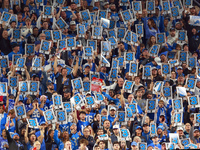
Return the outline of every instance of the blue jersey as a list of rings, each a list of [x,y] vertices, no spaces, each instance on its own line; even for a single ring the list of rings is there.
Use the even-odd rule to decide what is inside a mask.
[[[148,145],[148,147],[151,146],[154,148],[157,147],[158,149],[162,149],[160,144],[154,145],[156,144],[152,143]]]
[[[33,113],[31,113],[33,114],[29,116],[32,118],[37,118],[37,119],[39,123],[42,116],[40,114],[38,109],[35,109]],[[31,107],[29,111],[33,109]],[[44,111],[41,107],[40,109],[43,111]]]
[[[41,148],[42,150],[46,150],[45,140],[44,138],[41,144]],[[41,134],[39,130],[38,132],[35,133],[36,137],[38,138],[40,135]]]
[[[72,134],[71,139],[72,144],[72,148],[73,150],[77,150],[79,146],[79,138],[78,131],[76,134]]]
[[[5,113],[4,114],[0,114],[0,134],[2,134],[2,130],[6,129],[5,128],[6,121],[7,119],[7,115],[9,114]]]
[[[4,137],[0,137],[0,150],[8,150],[8,148],[5,148],[4,145],[9,145],[8,142],[8,140],[3,138]]]
[[[91,112],[88,114],[86,114],[86,121],[87,121],[91,124],[93,121],[95,115],[96,114]]]
[[[80,120],[79,120],[77,124],[77,129],[78,133],[79,131],[83,132],[83,129],[87,126],[91,124],[87,121],[84,121],[84,122]]]

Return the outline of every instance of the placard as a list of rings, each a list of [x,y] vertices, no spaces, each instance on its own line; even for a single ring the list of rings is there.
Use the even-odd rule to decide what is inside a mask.
[[[92,33],[93,39],[101,39],[102,37],[102,27],[100,26],[92,26]]]
[[[135,53],[133,52],[125,52],[124,57],[124,61],[127,63],[133,62],[135,58]]]
[[[81,4],[80,0],[71,0],[71,2],[74,2],[77,6],[78,7],[82,6],[81,5]]]
[[[126,28],[117,28],[117,40],[120,41],[123,39],[126,32]]]
[[[112,68],[117,69],[118,67],[118,60],[117,59],[113,59],[112,62]]]
[[[111,46],[111,49],[117,48],[118,44],[117,39],[114,37],[109,37],[105,39],[110,42]]]
[[[175,59],[176,53],[178,52],[174,52],[170,51],[172,52],[168,52],[167,57],[169,59],[173,59],[171,60]]]
[[[21,29],[13,29],[12,36],[12,42],[21,42],[21,38],[22,34],[21,33]]]
[[[19,84],[19,91],[24,94],[28,94],[29,90],[29,85],[28,81],[20,81]]]
[[[89,97],[85,97],[87,103],[87,107],[90,108],[95,107],[95,101],[94,97],[90,96]]]
[[[194,125],[199,126],[200,124],[200,113],[195,113],[194,115],[194,119],[196,122],[196,124]]]
[[[76,93],[77,92],[83,92],[83,83],[81,78],[79,77],[80,78],[73,79],[72,82],[72,86]]]
[[[184,112],[176,112],[174,115],[174,124],[177,126],[181,126],[183,122],[183,114],[182,113]],[[172,119],[173,119],[173,118],[172,117]]]
[[[138,63],[130,62],[129,69],[129,75],[133,76],[137,76],[138,72]]]
[[[46,40],[52,40],[53,39],[52,30],[42,30],[42,34],[43,32],[46,36]]]
[[[87,9],[83,11],[80,11],[80,14],[84,24],[86,22],[91,22],[91,18],[90,13],[88,9]]]
[[[110,20],[103,18],[100,19],[100,24],[103,28],[108,29],[110,26]]]
[[[17,65],[16,70],[17,71],[25,71],[24,66],[25,66],[26,58],[27,57],[24,57],[17,59],[16,67]]]
[[[29,90],[29,94],[32,95],[37,95],[37,94],[39,90],[39,86],[40,82],[38,81],[30,81],[29,87],[30,86]]]
[[[43,18],[52,18],[53,8],[54,7],[50,6],[44,5],[43,8],[43,13],[44,11]]]
[[[171,143],[178,144],[179,142],[179,137],[178,133],[169,133],[169,138]]]
[[[92,46],[95,53],[97,50],[97,40],[87,40],[87,46]]]
[[[132,15],[130,9],[123,11],[120,12],[123,20],[124,24],[128,24],[129,21],[131,23],[136,19],[132,17],[134,16]]]
[[[27,118],[26,117],[26,110],[24,104],[20,105],[18,105],[14,106],[15,114],[19,119]]]
[[[105,141],[109,139],[107,138],[109,138],[107,134],[102,134],[104,135],[99,135],[98,138],[100,141]]]
[[[73,112],[73,105],[69,102],[63,102],[63,107],[65,110],[67,114],[69,114]]]
[[[55,25],[57,28],[58,29],[62,29],[63,30],[68,28],[69,26],[64,20],[61,16],[60,18],[56,20]]]
[[[35,3],[39,5],[39,6],[43,6],[44,2],[44,0],[35,0]]]
[[[178,39],[177,43],[181,44],[186,43],[186,41],[187,31],[183,30],[179,30],[178,33]]]
[[[130,141],[130,133],[128,129],[121,129],[120,127],[120,136],[122,140],[125,139],[123,140]]]
[[[92,59],[93,55],[94,51],[93,53],[93,47],[91,46],[85,46],[83,47],[84,59]]]
[[[174,67],[178,65],[179,65],[179,61],[176,59],[174,60],[169,60],[168,63],[172,66],[170,67]]]
[[[91,91],[96,92],[100,92],[101,90],[102,85],[103,83],[103,79],[93,77],[92,79],[91,86]]]
[[[195,91],[196,83],[197,82],[196,79],[188,78],[186,80],[187,90],[193,92]]]
[[[134,82],[133,81],[125,80],[124,84],[123,85],[124,92],[131,93],[133,92],[133,88]]]
[[[12,14],[11,14],[7,12],[3,11],[3,13],[1,17],[0,23],[1,25],[4,21],[5,22],[5,26],[8,26],[10,23],[10,21]]]
[[[118,122],[120,122],[120,124],[127,124],[127,122],[125,122],[125,111],[117,111]]]
[[[124,57],[118,57],[117,59],[119,63],[118,66],[121,68],[119,69],[123,68]]]
[[[148,99],[147,100],[146,105],[147,107],[146,108],[148,113],[154,113],[156,109],[157,105],[157,100],[153,99],[152,100]]]
[[[143,24],[136,24],[135,26],[136,30],[136,34],[140,37],[143,37],[144,35]]]
[[[200,107],[199,96],[195,95],[196,96],[189,96],[188,99],[188,105],[191,105],[192,108],[195,108]]]
[[[153,135],[157,135],[156,123],[150,123],[150,135],[152,136]]]
[[[190,138],[183,138],[185,139],[180,139],[180,143],[184,146],[186,146],[190,144],[191,144]]]
[[[101,20],[101,18],[107,18],[108,15],[108,11],[106,10],[98,10],[97,19],[97,20]]]
[[[57,47],[59,50],[63,50],[61,49],[66,48],[66,40],[58,40],[58,44],[57,42],[58,46]]]
[[[126,114],[125,119],[126,117],[126,121],[130,121],[128,120],[133,121],[134,119],[134,118],[138,112],[137,109],[137,103],[131,103],[133,104],[128,104],[128,107],[125,108]]]
[[[136,46],[138,46],[138,35],[136,33],[132,32],[132,44]]]
[[[120,6],[129,6],[130,4],[129,5],[129,0],[121,0],[120,2]]]
[[[35,54],[35,44],[25,44],[25,55],[30,56]]]
[[[111,43],[108,41],[101,41],[101,51],[102,55],[109,55],[109,53],[111,50]]]
[[[157,94],[155,93],[161,94],[163,87],[163,82],[161,81],[157,81],[154,83],[153,90],[153,94]]]
[[[183,102],[181,98],[179,99],[173,99],[172,102],[172,107],[175,112],[182,112],[183,110]]]
[[[67,124],[68,121],[67,120],[68,117],[66,111],[64,110],[57,110],[55,111],[56,117],[56,121],[60,124]]]
[[[183,6],[185,6],[187,8],[192,8],[193,6],[193,0],[186,0],[182,1],[184,2]]]
[[[27,122],[29,126],[29,128],[38,129],[39,124],[38,123],[37,118],[30,118],[32,119],[27,119]]]
[[[85,37],[86,31],[85,26],[81,24],[77,24],[77,33],[78,37],[83,38]]]
[[[83,81],[83,92],[86,93],[90,93],[91,91],[91,82],[89,81]]]
[[[112,81],[117,81],[118,71],[119,70],[115,68],[111,68],[110,75],[109,76],[109,80]]]
[[[115,37],[116,39],[117,35],[115,34],[117,34],[115,29],[109,29],[105,30],[107,31],[107,36],[110,37]]]
[[[143,66],[143,68],[142,79],[146,79],[147,80],[151,79],[151,66]]]
[[[51,46],[51,42],[50,41],[42,40],[41,43],[39,52],[41,53],[48,54],[49,54],[49,50]]]
[[[66,49],[69,50],[76,49],[76,38],[75,37],[73,38],[67,38],[66,41],[67,46]]]
[[[54,103],[54,108],[57,109],[63,108],[62,101],[62,95],[52,95],[53,105]]]
[[[18,76],[9,76],[8,79],[8,86],[12,88],[14,88],[18,87]]]
[[[180,14],[183,10],[182,2],[179,0],[173,0],[172,3],[175,8],[177,6],[179,8]]]
[[[62,34],[60,30],[52,30],[53,40],[53,42],[57,42],[58,40],[62,40]]]
[[[147,13],[154,14],[155,12],[155,2],[153,1],[146,1],[146,7]]]
[[[128,30],[127,30],[125,34],[123,39],[121,40],[124,42],[128,44],[132,44],[132,32]]]
[[[171,17],[173,17],[175,19],[180,19],[181,18],[180,15],[179,11],[180,13],[180,11],[178,6],[174,7],[171,7]]]
[[[55,7],[59,7],[64,4],[65,0],[55,0],[53,3],[54,8]]]
[[[162,63],[161,68],[162,76],[169,75],[170,77],[171,73],[171,68],[170,64],[166,63]]]
[[[96,78],[100,78],[100,76],[99,72],[95,72],[91,71],[90,70],[89,75],[91,81],[94,77]]]
[[[108,116],[104,115],[101,115],[100,122],[100,126],[103,127],[103,125],[104,121],[108,119]]]
[[[109,29],[115,29],[116,27],[116,20],[111,19],[110,21],[110,25]],[[116,18],[117,18],[117,17],[116,16]]]
[[[35,56],[37,57],[33,58],[32,65],[32,70],[39,71],[41,70],[42,66],[42,58],[40,57]]]
[[[49,109],[45,111],[43,111],[44,117],[46,122],[48,122],[48,124],[52,124],[56,122],[56,119],[53,109]]]
[[[141,150],[146,150],[147,148],[147,143],[141,142],[139,142],[138,145],[138,149]]]
[[[165,33],[157,33],[156,36],[156,43],[162,45],[164,45],[166,42],[166,37]]]
[[[191,69],[196,67],[197,65],[197,57],[188,57],[188,62],[187,66],[188,64],[188,69],[190,69],[191,71]]]
[[[132,3],[133,11],[136,13],[142,14],[142,5],[141,1],[133,1]]]
[[[183,62],[181,63],[186,62],[187,64],[188,58],[188,52],[186,51],[179,51],[178,56],[179,61]]]
[[[78,64],[79,68],[82,64],[83,59],[80,55],[78,58],[79,58]],[[76,64],[76,57],[78,56],[74,57],[72,64],[73,68]]]
[[[150,55],[150,56],[154,57],[158,56],[159,51],[160,47],[160,45],[156,44],[152,46],[149,51]]]
[[[13,66],[16,65],[17,61],[17,59],[21,58],[22,56],[22,54],[16,54],[12,55],[12,62]]]
[[[164,14],[170,14],[171,13],[170,4],[168,0],[166,1],[162,1],[162,9],[164,12]]]
[[[163,86],[163,92],[164,96],[168,99],[172,98],[172,87],[170,86]]]

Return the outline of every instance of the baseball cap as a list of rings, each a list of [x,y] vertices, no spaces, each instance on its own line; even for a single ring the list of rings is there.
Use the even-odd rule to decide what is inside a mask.
[[[172,27],[171,26],[170,31],[175,31],[175,29],[176,28]]]
[[[137,125],[136,130],[138,129],[142,129],[142,127],[140,126],[138,126]]]
[[[134,140],[131,144],[131,146],[137,146],[137,144]]]
[[[110,103],[108,104],[113,104],[114,102],[114,104],[116,103],[112,100],[108,102]]]
[[[11,47],[14,48],[20,45],[17,43],[12,43]]]
[[[197,129],[196,127],[193,132],[198,131],[199,131],[198,127]]]
[[[19,136],[19,134],[18,133],[14,133],[13,135],[12,133],[12,139],[15,135]]]
[[[104,6],[109,4],[109,2],[104,2],[103,6],[104,4]]]
[[[159,57],[155,57],[154,60],[157,64],[157,65],[161,65],[162,63],[161,64],[161,59]]]
[[[116,112],[116,108],[115,107],[111,107],[110,110],[115,110]]]
[[[157,134],[153,134],[152,136],[151,134],[151,138],[158,137]]]
[[[102,86],[102,90],[106,89],[106,86]]]
[[[184,69],[180,66],[178,66],[177,69]]]
[[[119,129],[119,126],[118,125],[114,125],[113,128],[114,129]]]
[[[151,70],[157,69],[156,70],[158,69],[156,67],[152,67]]]
[[[25,21],[30,20],[31,20],[29,17],[28,18],[27,17]]]
[[[41,121],[39,125],[45,124],[45,121]]]
[[[183,128],[182,127],[178,127],[177,130],[177,131],[182,130],[183,132]]]
[[[144,52],[146,49],[147,51],[149,50],[145,48],[141,51]]]
[[[84,66],[84,70],[86,67],[90,67],[90,66],[87,62]]]
[[[93,10],[98,10],[98,7],[93,7]]]
[[[65,89],[64,93],[70,93],[72,92],[68,89]]]
[[[195,113],[192,113],[191,112],[190,117],[195,115],[193,114]]]
[[[70,25],[76,25],[76,22],[74,21],[70,21]]]
[[[146,123],[144,123],[143,126],[148,126],[148,124]]]
[[[158,129],[162,129],[163,131],[163,126],[159,125],[157,129],[158,131]]]

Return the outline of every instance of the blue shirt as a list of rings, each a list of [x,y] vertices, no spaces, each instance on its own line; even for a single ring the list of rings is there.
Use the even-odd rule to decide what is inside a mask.
[[[16,54],[22,54],[20,52],[14,53],[13,51],[8,54],[9,61],[12,61],[12,56]]]
[[[85,127],[91,124],[87,121],[83,122],[84,121],[79,120],[77,124],[77,131],[80,132],[78,131],[82,132]]]

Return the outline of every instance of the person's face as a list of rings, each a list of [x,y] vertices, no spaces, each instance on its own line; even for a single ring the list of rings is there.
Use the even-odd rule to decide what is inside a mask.
[[[5,29],[2,34],[3,38],[8,38],[8,33]]]
[[[63,138],[65,138],[65,139],[69,137],[69,136],[68,132],[64,131],[66,132],[63,132]]]
[[[142,87],[140,89],[142,92],[143,95],[145,92],[145,91],[144,87]]]
[[[185,128],[186,130],[190,130],[191,126],[189,123],[186,123]]]
[[[171,85],[169,84],[171,83],[167,82],[166,81],[165,86],[169,87]]]
[[[152,97],[152,94],[148,94],[147,97],[147,99],[152,99],[153,95]]]
[[[120,148],[119,144],[114,144],[113,148],[116,150],[118,150]]]
[[[156,43],[156,39],[153,35],[151,38],[151,42],[154,43]]]
[[[53,138],[54,135],[54,131],[53,131],[50,133],[50,137]]]
[[[104,142],[100,142],[99,145],[100,149],[105,149],[105,143]]]
[[[40,36],[40,39],[41,41],[46,39],[46,35],[42,33]]]
[[[199,130],[196,130],[193,134],[195,138],[198,138],[199,136]]]
[[[48,23],[46,22],[43,23],[43,28],[46,29],[48,29]]]
[[[65,144],[65,148],[68,148],[66,149],[70,150],[71,146],[71,142],[67,141]]]
[[[179,82],[177,83],[183,84],[184,82],[184,77],[180,76],[179,76],[177,81]]]
[[[63,10],[61,13],[61,16],[64,20],[66,18],[66,14]]]
[[[77,5],[75,4],[71,4],[70,6],[72,10],[75,10],[77,7]]]
[[[34,28],[33,33],[34,35],[38,35],[38,29],[36,28]]]
[[[114,116],[116,111],[114,110],[110,110],[110,115],[113,116]]]
[[[32,142],[36,141],[36,136],[32,134],[30,137],[30,141]]]
[[[176,78],[176,73],[175,72],[171,72],[171,78],[174,79]]]
[[[2,132],[2,136],[5,137],[6,136],[6,132],[5,128]]]
[[[94,150],[100,150],[100,147],[95,147]]]
[[[110,121],[105,121],[103,125],[105,129],[106,128],[110,128]]]
[[[136,130],[137,131],[135,132],[140,134],[142,131],[140,128]]]
[[[0,113],[1,115],[4,111],[3,106],[0,106]]]
[[[165,55],[161,55],[161,62],[164,62],[166,60],[166,56]]]
[[[182,74],[183,70],[181,69],[177,69],[177,73],[180,74]]]
[[[118,78],[118,83],[119,87],[122,87],[124,83],[124,81],[121,77],[119,80]]]
[[[114,92],[110,90],[109,93],[109,94],[112,98],[114,96]]]
[[[180,136],[184,135],[183,134],[183,130],[178,130],[179,137]]]
[[[85,69],[85,73],[89,73],[90,69],[90,67],[88,65]]]
[[[134,97],[131,93],[128,97],[128,102],[131,103]]]
[[[184,50],[183,48],[184,51],[189,51],[189,47],[188,46],[184,46]]]
[[[149,127],[150,126],[146,125],[144,126],[143,127],[143,131],[148,132],[149,131]]]
[[[11,28],[15,28],[16,26],[16,22],[12,22],[11,24]]]
[[[200,82],[198,81],[196,85],[199,89],[200,87]]]
[[[164,21],[164,26],[166,27],[167,26],[169,21],[166,19]]]
[[[101,114],[103,115],[107,115],[107,111],[102,111]]]
[[[76,28],[76,25],[70,25],[70,29],[73,30],[77,29]]]
[[[157,69],[153,69],[152,71],[152,75],[157,75]]]
[[[86,116],[84,113],[81,113],[79,116],[81,120],[85,120]]]
[[[85,128],[83,132],[84,136],[89,136],[90,135],[90,131],[87,127],[86,130]]]
[[[64,97],[66,98],[70,98],[71,97],[71,93],[64,93]]]
[[[157,143],[158,141],[158,137],[153,137],[155,138],[152,138],[153,143]]]
[[[163,102],[159,102],[158,105],[161,109],[162,108],[164,107],[164,103]]]
[[[126,146],[126,142],[125,141],[121,141],[121,146],[124,147]]]
[[[67,76],[67,69],[63,68],[62,70],[62,74],[63,76]]]
[[[170,34],[173,38],[175,36],[176,32],[177,31],[173,30],[171,32],[170,30]]]
[[[103,135],[103,130],[98,130],[97,135]]]
[[[138,97],[142,97],[142,95],[143,95],[141,90],[136,92],[138,93],[136,94]]]
[[[140,82],[140,78],[138,77],[135,78],[135,83],[139,84]]]
[[[117,129],[113,129],[113,132],[116,136],[119,132],[119,130]]]
[[[158,129],[157,132],[158,135],[161,135],[162,133],[162,129]]]
[[[20,136],[16,135],[12,138],[16,141],[19,141],[19,137]]]
[[[194,28],[192,29],[192,33],[195,35],[197,32],[198,31]]]

